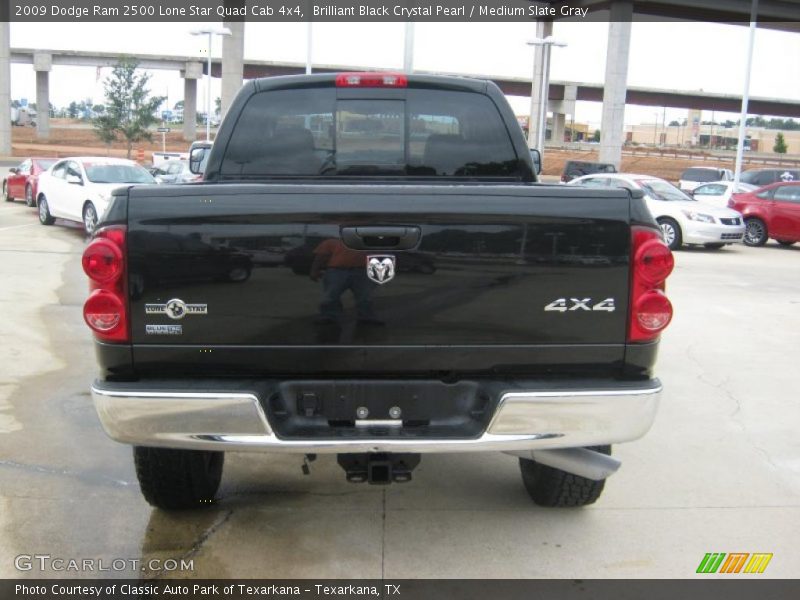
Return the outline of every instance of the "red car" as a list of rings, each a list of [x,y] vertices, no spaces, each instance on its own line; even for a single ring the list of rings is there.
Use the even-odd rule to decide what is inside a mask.
[[[800,182],[778,182],[748,193],[734,194],[728,203],[729,207],[743,214],[746,227],[744,243],[750,246],[763,246],[770,237],[782,245],[789,246],[800,240]]]
[[[2,193],[4,201],[11,201],[24,198],[27,206],[31,207],[35,206],[35,199],[37,195],[38,179],[40,173],[47,170],[55,163],[57,159],[39,158],[34,158],[25,159],[18,167],[11,168],[9,174],[4,178],[2,186]]]

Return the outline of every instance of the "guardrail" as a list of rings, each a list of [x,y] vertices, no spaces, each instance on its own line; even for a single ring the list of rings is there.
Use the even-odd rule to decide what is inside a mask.
[[[695,151],[683,148],[673,148],[667,147],[663,148],[649,147],[624,146],[621,154],[630,156],[653,157],[694,160],[702,162],[711,161],[733,161],[736,153],[726,154],[714,153],[706,151]],[[743,164],[752,165],[763,165],[770,166],[800,168],[800,158],[788,157],[775,154],[760,154],[746,153],[743,158]],[[560,150],[574,152],[597,153],[598,145],[573,144],[566,144],[558,146],[546,147],[550,150]]]

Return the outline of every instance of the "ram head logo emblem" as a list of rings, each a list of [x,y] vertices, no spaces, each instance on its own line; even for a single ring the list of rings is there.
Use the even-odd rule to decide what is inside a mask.
[[[392,280],[395,275],[395,257],[388,255],[371,255],[367,257],[367,275],[369,279],[379,284],[383,284]]]

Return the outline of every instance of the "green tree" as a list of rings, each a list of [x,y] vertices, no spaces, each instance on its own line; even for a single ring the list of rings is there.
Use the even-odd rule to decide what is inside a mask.
[[[181,101],[176,102],[173,108],[175,110],[182,110],[184,107],[184,100],[179,100]]]
[[[98,137],[107,145],[121,138],[126,144],[128,158],[130,158],[134,143],[153,140],[150,127],[158,122],[157,111],[166,98],[160,97],[150,97],[150,92],[147,86],[150,76],[145,73],[137,74],[138,63],[130,58],[123,58],[114,67],[111,74],[104,82],[105,103],[106,107],[105,112],[93,121]]]
[[[773,151],[777,153],[784,154],[787,152],[787,146],[782,132],[778,132],[775,138],[775,144],[773,147]]]
[[[78,115],[78,104],[74,101],[72,101],[68,106],[67,111],[68,117],[72,119],[75,119]]]
[[[92,110],[97,114],[101,114],[105,112],[105,106],[101,104],[100,104],[92,106]]]
[[[591,141],[598,142],[600,142],[600,138],[601,134],[600,130],[595,130],[593,135],[591,139]]]

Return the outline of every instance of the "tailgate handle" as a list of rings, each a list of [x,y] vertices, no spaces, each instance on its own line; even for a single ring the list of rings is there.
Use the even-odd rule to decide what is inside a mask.
[[[342,227],[341,232],[341,239],[347,247],[356,250],[386,249],[399,250],[405,250],[413,248],[418,244],[421,236],[421,231],[419,227],[398,226],[364,226],[362,227]]]

